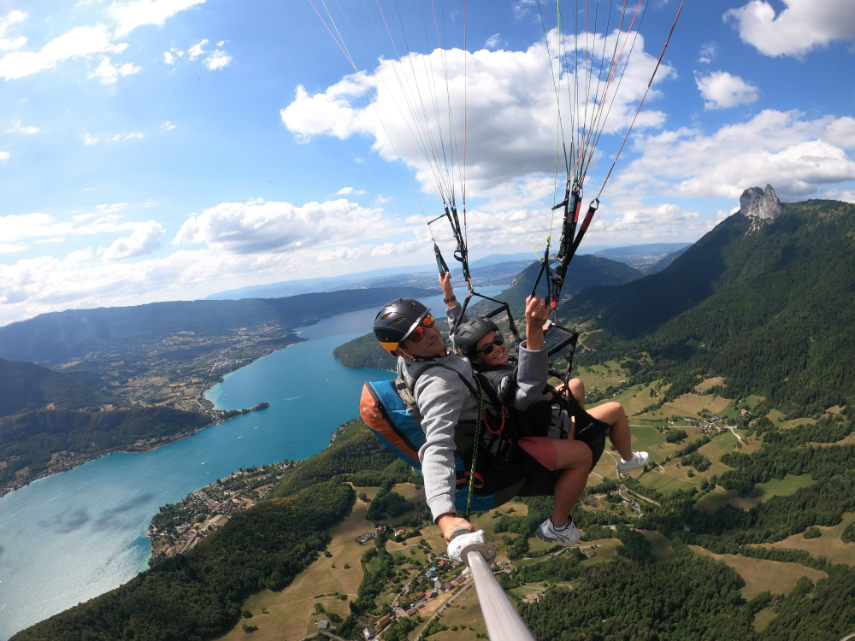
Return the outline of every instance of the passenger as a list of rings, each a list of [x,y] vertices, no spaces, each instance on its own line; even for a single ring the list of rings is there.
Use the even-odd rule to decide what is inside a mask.
[[[629,423],[622,405],[617,402],[608,402],[585,412],[584,386],[580,379],[572,379],[567,387],[553,391],[544,384],[545,392],[543,399],[552,410],[544,413],[542,408],[533,420],[542,422],[545,413],[550,427],[543,435],[529,435],[520,439],[520,445],[536,459],[548,467],[555,439],[568,438],[584,442],[592,451],[592,468],[603,453],[606,433],[621,457],[616,466],[620,475],[645,466],[650,458],[647,452],[632,450]],[[489,381],[500,401],[507,402],[513,397],[518,365],[508,356],[503,337],[496,326],[489,318],[477,317],[464,320],[458,324],[452,339],[459,352],[470,359],[473,369]],[[462,311],[455,298],[449,275],[439,280],[445,297],[450,306],[447,311],[449,322],[456,323]],[[533,344],[543,345],[543,326],[548,316],[548,312],[540,326],[539,338],[533,343],[531,323],[527,317],[527,339],[530,348]],[[544,522],[536,533],[543,538],[552,539],[546,533],[559,522],[553,519],[551,523]],[[566,403],[557,402],[559,392],[568,398]]]
[[[421,426],[427,438],[419,453],[425,484],[426,500],[434,521],[440,528],[447,542],[457,529],[473,530],[472,523],[457,514],[455,500],[458,483],[455,467],[455,454],[469,464],[473,456],[474,439],[472,426],[479,420],[479,391],[468,358],[447,351],[446,344],[429,310],[422,304],[412,299],[401,298],[391,301],[378,312],[374,324],[375,335],[383,347],[398,357],[397,372],[412,392],[421,416]],[[555,502],[552,515],[539,530],[545,539],[572,546],[581,536],[569,516],[585,486],[592,460],[590,449],[578,440],[549,439],[548,447],[535,447],[536,455],[515,443],[504,467],[492,457],[479,455],[477,463],[483,492],[497,491],[497,502],[516,496],[553,494]],[[542,299],[533,296],[526,303],[526,341],[521,343],[512,403],[521,411],[542,398],[548,366],[542,327],[549,314]]]

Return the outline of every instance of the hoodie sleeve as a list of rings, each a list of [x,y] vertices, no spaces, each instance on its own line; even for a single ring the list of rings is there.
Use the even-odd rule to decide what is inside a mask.
[[[446,310],[447,321],[449,330],[449,333],[461,317],[463,317],[461,321],[465,320],[463,313],[463,308],[459,303],[453,307]],[[455,335],[450,333],[449,336],[452,347],[452,352],[456,352]]]
[[[546,349],[534,350],[528,349],[524,340],[519,349],[517,373],[511,401],[514,407],[521,410],[528,408],[532,403],[542,399],[547,382],[548,370],[548,355]]]
[[[422,418],[422,428],[427,439],[419,452],[425,484],[426,501],[435,522],[440,515],[455,511],[456,476],[455,471],[455,428],[471,401],[469,392],[455,371],[442,367],[433,367],[418,378],[414,393]]]

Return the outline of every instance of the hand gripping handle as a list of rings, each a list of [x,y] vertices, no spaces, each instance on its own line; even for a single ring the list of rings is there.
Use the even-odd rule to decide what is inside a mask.
[[[456,561],[463,562],[469,565],[468,556],[470,552],[479,552],[489,564],[495,559],[496,553],[495,547],[485,542],[484,530],[480,530],[472,532],[462,528],[451,532],[451,540],[448,546],[448,553],[449,557]]]

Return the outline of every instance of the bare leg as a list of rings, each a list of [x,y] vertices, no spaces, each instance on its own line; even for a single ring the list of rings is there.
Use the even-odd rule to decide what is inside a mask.
[[[609,438],[624,460],[630,460],[633,456],[633,451],[631,445],[631,435],[627,417],[621,403],[612,401],[598,406],[587,411],[591,416],[610,425]]]
[[[553,440],[556,452],[556,469],[564,469],[555,486],[554,497],[554,508],[551,518],[553,524],[560,527],[567,522],[573,509],[585,487],[592,460],[590,448],[581,442],[572,440]]]
[[[575,399],[584,410],[585,405],[586,393],[584,384],[580,378],[573,378],[568,383],[557,388],[560,393],[567,395],[568,391]]]

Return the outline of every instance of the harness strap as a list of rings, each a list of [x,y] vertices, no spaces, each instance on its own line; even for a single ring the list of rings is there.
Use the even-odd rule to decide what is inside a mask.
[[[467,501],[464,517],[468,520],[471,510],[471,504],[474,488],[479,446],[481,427],[481,421],[483,409],[483,396],[481,392],[481,384],[477,377],[475,378],[478,389],[477,394],[479,405],[476,417],[473,448],[472,460],[469,478]]]

